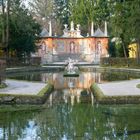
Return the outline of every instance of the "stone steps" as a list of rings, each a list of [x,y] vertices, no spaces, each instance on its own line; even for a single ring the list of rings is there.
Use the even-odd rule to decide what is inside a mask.
[[[80,62],[84,62],[84,60],[82,58],[81,54],[57,54],[59,55],[54,55],[53,58],[53,62],[65,62],[65,61],[69,59],[67,58],[71,58],[73,60],[78,60]]]

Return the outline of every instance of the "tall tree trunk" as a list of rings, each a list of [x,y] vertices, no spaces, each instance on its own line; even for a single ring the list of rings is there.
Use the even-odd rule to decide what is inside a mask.
[[[126,46],[125,48],[126,45],[124,41],[124,38],[122,34],[121,36],[122,44],[124,56],[126,61],[127,66],[129,66],[129,61],[127,57]]]
[[[127,60],[127,55],[125,45],[123,41],[122,43],[124,55],[124,56]]]
[[[125,46],[124,37],[122,33],[120,36],[122,43],[123,50],[124,54],[124,56],[127,60],[127,55]]]
[[[6,56],[9,57],[9,50],[8,52],[9,48],[8,50],[9,40],[9,14],[10,4],[10,0],[7,0],[7,7],[6,20]]]
[[[5,42],[5,9],[4,0],[2,0],[2,44],[4,48],[5,46],[4,47]]]

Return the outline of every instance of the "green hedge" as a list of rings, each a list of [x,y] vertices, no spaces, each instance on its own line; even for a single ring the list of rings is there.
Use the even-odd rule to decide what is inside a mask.
[[[128,59],[124,58],[113,58],[109,57],[111,58],[101,58],[101,64],[100,62],[101,66],[122,66],[127,67],[125,66],[132,67],[140,67],[140,64],[137,63],[137,59],[133,58],[126,58]]]

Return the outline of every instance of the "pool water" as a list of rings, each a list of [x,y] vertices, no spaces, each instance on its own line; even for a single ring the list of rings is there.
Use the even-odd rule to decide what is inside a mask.
[[[100,83],[113,81],[130,80],[128,79],[140,78],[126,74],[118,74],[114,73],[110,74],[109,73],[91,72],[81,72],[79,77],[63,77],[63,72],[57,73],[49,73],[42,72],[38,73],[29,73],[21,74],[14,76],[9,75],[8,78],[30,81],[39,82],[48,82],[53,84],[55,89],[50,96],[44,105],[46,107],[33,111],[27,111],[29,110],[21,111],[6,111],[4,112],[0,111],[0,140],[140,140],[140,105],[102,105],[98,104],[94,98],[93,94],[91,94],[90,89],[91,84],[95,82]]]

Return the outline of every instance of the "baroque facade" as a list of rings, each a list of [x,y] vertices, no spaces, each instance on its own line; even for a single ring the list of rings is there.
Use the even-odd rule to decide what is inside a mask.
[[[56,33],[53,37],[52,34],[52,30],[51,21],[49,24],[49,32],[45,29],[43,29],[40,35],[40,41],[37,53],[35,54],[39,57],[41,57],[42,61],[43,64],[47,63],[60,62],[64,62],[69,58],[76,60],[77,60],[80,62],[84,62],[98,64],[100,63],[100,58],[103,57],[108,57],[108,42],[107,25],[105,21],[105,28],[103,33],[99,27],[94,33],[94,26],[92,22],[91,27],[91,32],[90,37],[87,33],[87,36],[82,36],[81,34],[80,25],[78,24],[75,29],[74,23],[72,21],[69,29],[67,24],[64,25],[63,35],[61,36],[57,36]]]

